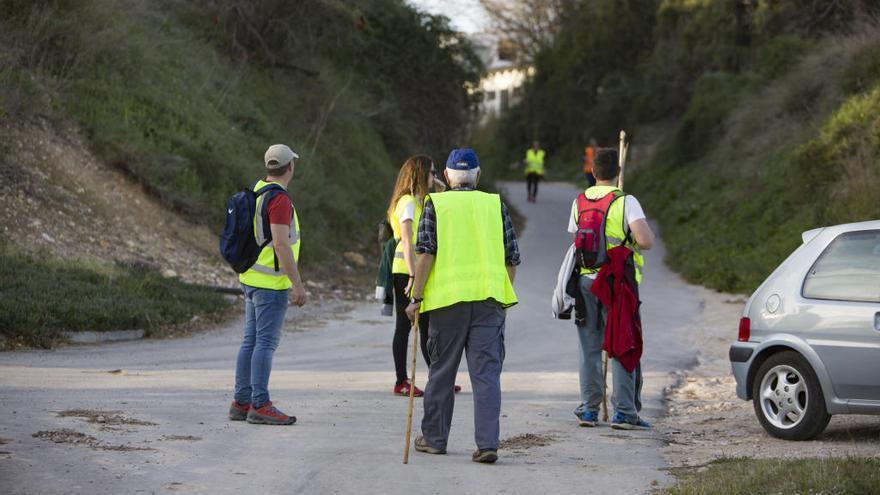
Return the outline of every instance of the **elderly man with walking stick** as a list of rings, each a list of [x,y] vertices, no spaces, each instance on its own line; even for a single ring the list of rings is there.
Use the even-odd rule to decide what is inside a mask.
[[[471,456],[474,462],[492,463],[497,460],[501,398],[500,379],[504,357],[504,334],[506,309],[517,302],[512,283],[520,258],[515,231],[506,207],[498,195],[475,190],[481,173],[478,158],[472,149],[455,149],[448,157],[445,173],[450,191],[427,196],[419,224],[416,248],[417,258],[411,303],[406,310],[411,319],[419,312],[432,311],[428,330],[428,346],[431,362],[423,398],[424,414],[421,426],[422,434],[414,443],[417,451],[434,454],[445,454],[453,415],[454,399],[453,386],[463,352],[465,352],[473,391],[476,452]]]

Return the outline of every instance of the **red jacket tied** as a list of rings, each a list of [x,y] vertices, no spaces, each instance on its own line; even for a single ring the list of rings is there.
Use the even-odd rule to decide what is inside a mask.
[[[600,270],[591,287],[591,291],[607,309],[607,317],[603,347],[610,357],[616,358],[628,372],[632,372],[639,363],[643,349],[642,332],[639,309],[638,285],[635,279],[633,252],[625,246],[617,246],[607,251],[608,261]]]

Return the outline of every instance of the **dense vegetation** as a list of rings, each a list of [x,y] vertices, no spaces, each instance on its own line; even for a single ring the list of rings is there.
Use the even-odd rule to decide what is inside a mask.
[[[178,213],[216,228],[222,220],[226,196],[259,178],[265,147],[279,142],[288,144],[302,156],[290,191],[302,221],[304,270],[315,270],[316,263],[338,263],[332,254],[372,247],[375,222],[382,217],[397,168],[407,155],[425,151],[439,158],[461,140],[468,125],[472,102],[465,87],[479,78],[480,64],[468,42],[450,29],[447,19],[418,12],[400,0],[360,0],[356,2],[260,0],[0,0],[0,122],[74,122],[85,132],[92,151],[106,163],[127,173]],[[224,306],[198,290],[184,298],[180,284],[161,281],[157,275],[121,267],[105,274],[86,261],[59,263],[40,255],[39,262],[7,249],[0,259],[3,280],[0,328],[9,335],[24,335],[32,345],[46,345],[59,330],[140,328],[181,321],[183,312],[221,311]],[[11,311],[17,305],[38,299],[53,279],[64,281],[50,292],[68,302],[39,305],[48,311]],[[13,166],[0,158],[0,167]]]
[[[31,346],[49,347],[67,331],[101,331],[117,329],[144,329],[148,336],[167,326],[189,322],[194,315],[209,316],[222,314],[230,305],[221,295],[210,289],[185,284],[175,279],[165,279],[154,271],[142,267],[75,262],[52,259],[44,255],[28,255],[0,240],[0,334],[9,338],[11,344],[23,343]]]
[[[799,0],[733,2],[717,0],[584,0],[568,16],[553,45],[536,57],[536,76],[526,89],[523,103],[480,138],[498,164],[516,159],[524,144],[537,137],[547,148],[556,177],[577,177],[582,147],[593,136],[606,145],[615,145],[618,129],[628,128],[642,155],[635,155],[627,189],[641,197],[649,214],[660,218],[672,265],[691,280],[724,290],[750,291],[800,242],[800,232],[819,226],[880,217],[880,84],[880,30],[875,23],[880,7],[866,0],[827,2]]]
[[[450,30],[446,19],[417,12],[399,0],[365,0],[354,2],[258,0],[141,1],[109,0],[0,0],[0,119],[18,119],[40,115],[74,119],[84,127],[98,156],[129,173],[179,211],[215,222],[221,221],[225,197],[260,174],[262,155],[269,143],[288,142],[302,157],[292,191],[308,240],[303,249],[309,256],[322,256],[327,245],[347,249],[359,247],[380,214],[397,166],[409,154],[425,151],[439,156],[461,137],[469,118],[470,101],[463,85],[478,78],[479,63],[468,43]],[[351,247],[328,241],[332,232],[354,240]]]

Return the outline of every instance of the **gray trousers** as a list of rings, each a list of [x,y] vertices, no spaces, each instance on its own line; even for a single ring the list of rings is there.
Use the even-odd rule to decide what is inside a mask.
[[[482,301],[478,302],[465,302],[432,311],[428,331],[428,348],[431,358],[428,379],[423,397],[424,415],[421,426],[423,436],[430,446],[440,449],[446,448],[452,421],[455,397],[453,389],[463,351],[465,352],[473,391],[474,409],[475,443],[479,449],[498,449],[500,428],[499,423],[501,400],[500,377],[504,356],[504,330],[506,311],[495,302]]]
[[[599,412],[603,393],[604,381],[602,366],[602,348],[605,330],[606,311],[595,296],[589,291],[594,280],[582,275],[579,280],[579,287],[586,304],[586,319],[585,326],[577,327],[580,352],[579,369],[581,405],[574,411],[577,415],[585,411]],[[609,364],[613,377],[613,388],[611,398],[611,403],[614,411],[623,415],[630,421],[635,421],[641,408],[640,398],[642,383],[641,368],[640,364],[630,373],[615,359],[610,359]]]

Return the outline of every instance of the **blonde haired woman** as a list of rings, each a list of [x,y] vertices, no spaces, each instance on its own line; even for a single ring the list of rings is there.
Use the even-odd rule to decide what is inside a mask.
[[[405,311],[409,303],[409,297],[415,266],[414,248],[419,220],[422,212],[422,204],[431,187],[442,192],[447,188],[437,177],[433,161],[428,155],[419,154],[408,158],[401,167],[387,211],[388,219],[398,243],[392,268],[396,317],[392,349],[396,373],[396,382],[393,390],[394,394],[408,396],[411,385],[407,376],[407,357],[408,341],[411,325]],[[430,357],[427,346],[429,314],[422,314],[420,318],[420,340],[422,353],[426,363],[430,366]],[[422,391],[416,387],[414,396],[422,396]]]

